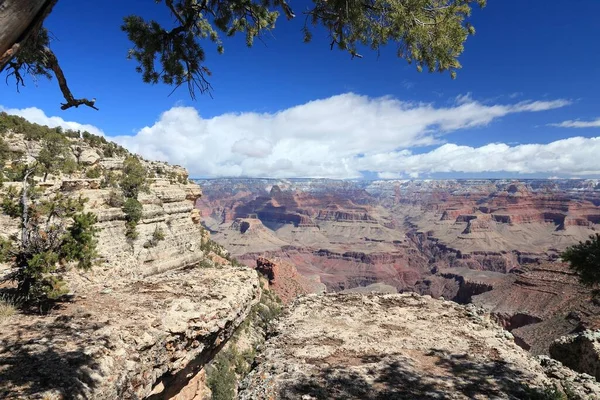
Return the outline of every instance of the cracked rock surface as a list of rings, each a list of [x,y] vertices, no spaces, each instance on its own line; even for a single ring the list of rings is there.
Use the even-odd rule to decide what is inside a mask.
[[[511,334],[492,321],[482,309],[412,294],[361,295],[354,294],[330,294],[322,296],[310,295],[298,299],[278,324],[263,353],[259,356],[258,365],[243,383],[240,399],[518,399],[535,398],[565,388],[580,399],[600,398],[600,387],[591,377],[568,370],[556,361],[536,359],[515,344]]]

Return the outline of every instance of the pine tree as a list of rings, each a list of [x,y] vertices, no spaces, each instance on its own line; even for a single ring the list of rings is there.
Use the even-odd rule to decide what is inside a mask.
[[[384,45],[391,44],[396,47],[398,56],[416,65],[418,71],[424,70],[441,72],[448,71],[453,78],[460,67],[458,60],[468,36],[474,34],[475,30],[468,20],[474,4],[484,7],[486,0],[314,0],[303,12],[305,20],[303,29],[305,43],[312,40],[313,30],[327,32],[331,48],[337,48],[350,54],[353,58],[360,57],[359,48],[367,48],[377,52]],[[285,0],[224,0],[208,1],[186,0],[157,0],[171,19],[166,26],[154,20],[147,20],[137,15],[126,16],[122,27],[132,44],[128,57],[137,63],[136,69],[147,83],[163,83],[177,87],[186,85],[193,99],[197,90],[202,93],[212,90],[209,80],[211,71],[205,64],[204,42],[212,42],[220,54],[225,50],[221,35],[232,36],[238,33],[245,35],[247,45],[252,46],[256,38],[273,29],[281,13],[288,19],[296,18],[295,13]],[[59,0],[5,0],[0,11],[0,21],[7,21],[0,28],[0,72],[6,69],[21,86],[24,82],[23,73],[46,77],[55,75],[66,102],[62,104],[62,109],[84,105],[95,108],[95,99],[77,99],[71,92],[57,58],[50,48],[50,38],[42,23]]]
[[[581,242],[568,248],[561,254],[561,258],[570,264],[570,268],[577,273],[581,282],[586,285],[591,286],[597,286],[600,282],[600,234],[591,235],[585,242]]]

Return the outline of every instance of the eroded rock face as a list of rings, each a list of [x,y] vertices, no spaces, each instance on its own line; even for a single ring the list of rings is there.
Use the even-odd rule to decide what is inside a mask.
[[[103,152],[77,139],[70,139],[73,158],[80,160],[79,169],[70,175],[60,174],[51,177],[44,183],[45,195],[57,193],[87,199],[84,210],[97,215],[99,265],[86,272],[65,266],[64,278],[69,290],[68,301],[61,302],[48,315],[17,313],[0,324],[0,398],[81,399],[158,399],[199,400],[211,396],[205,389],[202,367],[209,362],[245,319],[261,294],[257,273],[250,268],[234,267],[224,258],[227,254],[215,245],[207,246],[208,232],[200,226],[198,213],[193,211],[193,204],[201,194],[200,186],[187,182],[187,173],[183,168],[162,163],[140,160],[149,172],[148,191],[141,191],[138,198],[143,207],[141,220],[137,226],[138,239],[128,240],[125,235],[125,216],[122,210],[119,189],[102,183],[110,170],[117,182],[123,167],[123,157],[103,158]],[[7,236],[18,231],[18,220],[2,215],[0,236]],[[34,141],[24,141],[21,135],[15,135],[14,146],[31,154],[40,150]],[[99,169],[103,177],[96,180],[84,177],[89,168]],[[8,265],[0,265],[1,276],[11,272]],[[20,187],[19,183],[9,182],[2,189],[12,186]]]
[[[274,291],[281,300],[287,304],[298,296],[303,294],[314,293],[321,293],[325,292],[325,285],[317,281],[309,279],[299,274],[296,268],[291,264],[276,259],[272,260],[260,256],[256,261],[256,270],[268,280],[269,289]]]
[[[559,361],[573,370],[593,376],[600,381],[600,331],[586,331],[581,333],[562,337],[553,342],[550,348],[550,353],[551,357]]]
[[[164,388],[165,395],[176,396],[214,355],[248,314],[261,295],[256,272],[245,268],[222,267],[218,268],[197,268],[173,271],[144,278],[112,283],[110,287],[103,285],[88,285],[85,292],[79,292],[74,300],[48,316],[35,315],[9,320],[0,332],[0,398],[42,398],[46,395],[50,398],[131,399],[145,398],[154,392],[156,387]]]
[[[436,300],[414,294],[361,295],[347,294],[317,295],[305,296],[295,302],[285,317],[277,324],[275,334],[267,343],[266,349],[259,357],[258,367],[247,377],[240,399],[383,399],[404,398],[489,399],[528,398],[555,386],[567,385],[581,399],[599,398],[600,388],[593,380],[570,373],[559,374],[564,368],[556,363],[548,362],[554,370],[553,376],[546,375],[546,367],[514,343],[511,335],[494,323],[484,311],[473,306],[461,306],[453,302]]]

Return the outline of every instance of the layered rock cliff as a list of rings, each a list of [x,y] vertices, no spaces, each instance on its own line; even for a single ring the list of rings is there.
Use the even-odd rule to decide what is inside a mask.
[[[201,398],[204,367],[230,338],[237,327],[245,320],[262,295],[257,272],[242,266],[233,266],[226,251],[210,240],[207,232],[201,227],[197,210],[192,207],[201,193],[199,186],[188,181],[186,170],[163,163],[140,160],[148,175],[147,186],[137,197],[143,207],[141,219],[137,225],[138,238],[127,237],[118,181],[127,152],[97,137],[88,136],[88,140],[70,137],[68,151],[64,157],[72,161],[72,168],[49,176],[45,182],[35,177],[45,196],[61,193],[66,196],[86,198],[85,210],[97,215],[98,258],[91,271],[80,271],[65,264],[62,274],[70,292],[48,314],[28,313],[26,309],[2,319],[0,326],[0,397],[8,399],[32,398],[55,399],[184,399]],[[17,130],[5,135],[11,152],[31,161],[39,154],[40,144]],[[16,232],[19,220],[2,214],[0,235],[5,238]],[[2,196],[9,187],[20,187],[19,182],[4,182]],[[10,292],[12,281],[0,284],[0,290]],[[5,264],[4,272],[10,272],[10,264]]]

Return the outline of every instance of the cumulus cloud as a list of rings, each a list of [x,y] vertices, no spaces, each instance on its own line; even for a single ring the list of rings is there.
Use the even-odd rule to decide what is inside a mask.
[[[379,155],[375,158],[358,159],[358,167],[378,171],[381,178],[395,177],[396,178],[427,174],[460,172],[465,173],[496,172],[507,172],[513,174],[529,174],[534,173],[567,174],[575,176],[600,174],[600,164],[597,160],[597,155],[600,150],[600,137],[591,138],[573,137],[544,144],[525,144],[512,146],[502,143],[493,143],[479,147],[461,146],[454,144],[445,144],[429,152],[421,154],[413,154],[409,152],[392,152]]]
[[[163,113],[153,125],[143,128],[137,135],[114,137],[116,141],[149,158],[165,160],[188,167],[192,176],[245,176],[357,178],[361,176],[358,160],[376,160],[378,156],[394,152],[399,155],[404,150],[417,146],[441,144],[443,135],[461,129],[485,126],[495,119],[514,113],[545,111],[569,105],[568,100],[531,101],[508,104],[486,105],[473,100],[470,95],[459,97],[454,105],[438,108],[432,104],[401,101],[390,97],[372,98],[349,93],[310,102],[274,113],[230,113],[206,119],[201,117],[195,108],[187,107],[175,107]]]
[[[524,172],[537,171],[576,174],[593,167],[578,163],[585,155],[577,153],[572,142],[570,146],[556,145],[561,149],[555,151],[551,144],[509,146],[505,144],[491,144],[477,148],[444,143],[444,136],[457,130],[484,126],[499,118],[516,113],[537,112],[559,108],[570,104],[569,100],[523,101],[511,104],[484,104],[473,99],[470,94],[457,97],[453,104],[443,107],[432,104],[403,101],[390,97],[373,98],[350,93],[310,102],[273,113],[231,113],[205,119],[193,107],[174,107],[160,115],[155,123],[142,129],[134,135],[110,138],[147,158],[167,161],[187,167],[193,177],[245,176],[266,177],[301,177],[360,178],[363,171],[371,171],[388,178],[404,176],[417,177],[437,172],[470,172],[493,171]],[[435,150],[424,154],[413,154],[415,147],[439,145]],[[51,120],[38,109],[37,122],[44,118]],[[570,156],[578,162],[568,162]]]
[[[86,124],[82,124],[72,121],[67,121],[60,117],[52,116],[54,117],[48,117],[41,109],[34,107],[19,109],[6,108],[0,105],[0,110],[9,114],[20,116],[28,120],[28,121],[53,128],[60,126],[65,129],[87,131],[96,135],[105,136],[102,130],[92,125]]]
[[[549,126],[559,127],[566,128],[600,128],[600,118],[590,121],[573,120],[569,120],[558,123],[549,124]]]

